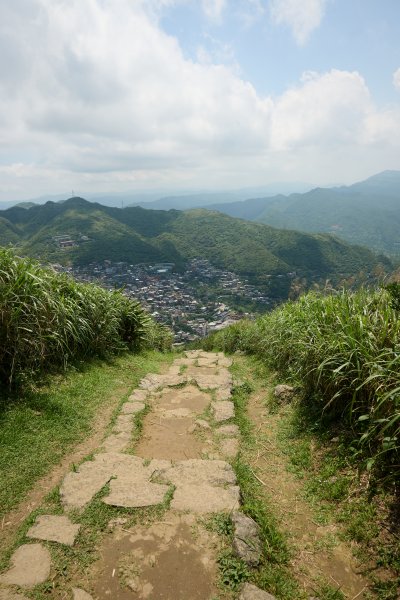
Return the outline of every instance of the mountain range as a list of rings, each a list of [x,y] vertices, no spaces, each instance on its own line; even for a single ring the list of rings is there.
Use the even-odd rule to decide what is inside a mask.
[[[400,171],[385,171],[364,181],[348,186],[333,188],[316,188],[305,193],[298,193],[287,196],[281,195],[269,197],[260,197],[232,203],[217,203],[208,207],[235,217],[268,224],[279,228],[292,229],[310,233],[319,232],[331,233],[351,243],[364,245],[370,248],[393,256],[400,254]]]
[[[44,261],[83,264],[108,260],[136,263],[172,262],[180,270],[190,258],[205,257],[215,266],[236,272],[277,298],[286,298],[293,278],[302,279],[305,287],[328,278],[336,283],[361,271],[371,272],[381,264],[387,271],[393,267],[387,258],[377,256],[366,248],[354,246],[328,235],[318,234],[314,235],[293,231],[277,229],[264,224],[241,220],[219,212],[200,209],[185,211],[172,210],[166,211],[144,209],[140,207],[112,208],[75,197],[60,203],[51,202],[26,208],[16,206],[0,212],[0,244],[15,246],[21,254],[38,257]],[[74,243],[72,247],[61,248],[58,235]]]

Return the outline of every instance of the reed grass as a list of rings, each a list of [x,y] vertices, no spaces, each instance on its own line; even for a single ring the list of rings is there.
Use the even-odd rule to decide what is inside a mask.
[[[128,298],[120,291],[109,291],[93,284],[78,283],[68,276],[58,274],[42,267],[35,261],[19,258],[11,249],[0,249],[0,383],[9,387],[20,386],[42,373],[63,368],[74,361],[96,356],[106,356],[126,349],[136,351],[150,344],[155,347],[168,345],[168,333],[152,322],[139,303]]]
[[[283,377],[301,386],[301,402],[308,410],[328,423],[334,422],[346,428],[356,455],[366,468],[398,479],[400,472],[400,317],[396,299],[398,290],[389,288],[370,291],[363,289],[353,293],[346,291],[324,295],[308,293],[295,302],[289,302],[255,321],[243,321],[208,339],[206,346],[233,352],[238,350],[254,354]]]

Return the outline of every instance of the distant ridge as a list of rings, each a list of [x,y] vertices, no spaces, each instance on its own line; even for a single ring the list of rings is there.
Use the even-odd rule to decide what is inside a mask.
[[[257,198],[239,202],[212,205],[210,208],[232,216],[260,222],[281,228],[298,230],[311,233],[331,233],[351,243],[364,245],[374,250],[392,255],[400,255],[400,171],[383,171],[354,185],[335,188],[315,188],[306,193]]]

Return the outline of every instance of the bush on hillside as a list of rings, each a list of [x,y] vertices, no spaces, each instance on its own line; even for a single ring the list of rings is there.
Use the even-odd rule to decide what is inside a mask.
[[[303,390],[302,403],[325,419],[345,425],[356,438],[369,468],[373,466],[379,467],[400,475],[400,321],[394,291],[382,290],[372,292],[361,290],[355,293],[345,291],[325,296],[309,293],[296,302],[289,302],[255,321],[244,321],[220,332],[208,340],[208,346],[230,351],[241,350],[255,355],[282,376],[300,383]]]
[[[120,291],[108,291],[93,284],[78,283],[66,275],[59,275],[31,260],[18,258],[11,250],[1,249],[0,254],[0,383],[9,386],[16,385],[44,371],[62,367],[77,359],[84,360],[93,356],[106,356],[126,349],[136,351],[151,344],[168,346],[167,335],[159,330],[139,304],[123,295]]]

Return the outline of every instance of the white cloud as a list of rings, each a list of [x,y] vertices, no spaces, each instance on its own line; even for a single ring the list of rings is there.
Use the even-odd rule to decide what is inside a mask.
[[[217,21],[221,19],[223,12],[226,8],[227,0],[201,0],[202,7],[207,17],[212,20]]]
[[[270,0],[270,10],[273,21],[278,24],[283,24],[290,27],[297,43],[301,45],[305,44],[313,30],[319,27],[323,16],[326,0]]]
[[[375,106],[365,81],[359,73],[335,70],[320,74],[307,72],[299,83],[277,98],[261,97],[252,85],[239,76],[235,66],[216,65],[214,56],[205,56],[203,63],[185,59],[176,39],[163,33],[156,17],[149,14],[142,3],[125,0],[15,0],[11,3],[0,3],[0,199],[19,198],[73,189],[80,192],[130,189],[134,187],[233,187],[237,185],[254,185],[290,177],[297,180],[344,179],[351,169],[353,178],[380,168],[398,168],[400,107],[379,111]]]
[[[400,68],[399,68],[394,72],[393,77],[393,85],[394,85],[396,89],[400,91]]]

